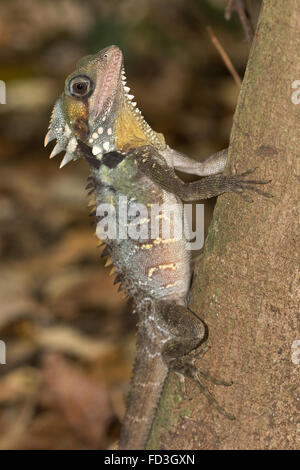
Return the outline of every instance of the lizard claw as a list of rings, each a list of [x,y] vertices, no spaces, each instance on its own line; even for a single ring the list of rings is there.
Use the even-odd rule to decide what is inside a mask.
[[[197,372],[200,375],[207,380],[211,382],[216,385],[220,385],[228,387],[233,385],[234,382],[232,380],[228,381],[225,381],[212,376],[208,373],[198,369]]]
[[[243,176],[243,177],[253,173],[259,168],[257,167],[255,167],[246,171],[239,175],[242,176]]]
[[[221,414],[230,420],[235,420],[236,418],[235,416],[229,413],[223,408],[219,405],[217,401],[211,392],[204,386],[196,374],[195,378],[197,382],[197,384],[201,391],[207,399],[210,404]]]
[[[258,168],[256,167],[244,172],[238,175],[232,175],[228,178],[230,178],[230,183],[232,186],[232,191],[238,194],[242,197],[248,202],[253,202],[252,198],[244,192],[246,190],[255,192],[265,197],[272,198],[273,195],[260,189],[255,186],[260,185],[268,184],[273,180],[248,180],[243,178],[248,175],[253,173]]]

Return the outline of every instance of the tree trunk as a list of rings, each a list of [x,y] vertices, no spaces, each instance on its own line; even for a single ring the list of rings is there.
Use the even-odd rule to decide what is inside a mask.
[[[264,0],[234,119],[230,147],[230,158],[238,174],[250,168],[258,167],[254,179],[272,179],[272,183],[263,188],[275,196],[270,199],[254,194],[252,205],[236,195],[226,194],[219,197],[207,238],[203,257],[196,270],[191,296],[190,307],[208,324],[210,349],[202,359],[197,361],[199,369],[208,371],[212,375],[235,382],[230,388],[206,383],[226,412],[235,414],[236,420],[232,421],[221,415],[211,406],[195,384],[187,381],[185,394],[176,376],[171,375],[165,388],[148,447],[153,448],[181,449],[296,449],[300,443],[300,425],[297,416],[300,404],[299,389],[300,355],[295,348],[300,346],[299,311],[299,184],[300,174],[299,165],[300,105],[295,94],[295,80],[300,80],[299,60],[300,42],[300,0]]]

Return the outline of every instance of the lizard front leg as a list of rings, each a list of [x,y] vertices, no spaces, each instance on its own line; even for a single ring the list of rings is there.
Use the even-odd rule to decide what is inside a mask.
[[[167,146],[164,150],[160,152],[170,166],[174,167],[175,169],[184,173],[196,175],[201,176],[207,176],[222,173],[225,168],[228,156],[228,149],[224,149],[208,157],[202,161],[198,161],[194,160],[179,152]]]
[[[195,201],[210,198],[228,192],[233,192],[239,194],[251,203],[252,199],[245,193],[246,189],[267,197],[272,197],[271,195],[259,189],[256,185],[268,184],[270,181],[263,180],[249,180],[244,178],[255,170],[249,170],[239,175],[211,175],[190,183],[184,183],[176,174],[173,167],[170,167],[157,150],[151,146],[145,146],[137,148],[130,153],[140,170],[149,176],[154,182],[158,184],[167,191],[176,194],[181,200],[190,201]]]

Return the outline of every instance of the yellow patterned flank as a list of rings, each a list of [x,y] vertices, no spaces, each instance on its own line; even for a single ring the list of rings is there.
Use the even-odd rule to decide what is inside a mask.
[[[165,264],[153,267],[151,267],[148,271],[148,276],[149,280],[152,280],[153,273],[160,270],[165,270],[167,269],[176,270],[178,266],[177,263],[168,263],[170,264]]]
[[[141,249],[145,249],[148,250],[152,248],[154,246],[151,244],[142,244],[141,247]]]
[[[177,263],[169,263],[171,264],[159,265],[159,269],[163,270],[168,269],[170,269],[175,270],[177,267]]]
[[[174,243],[175,241],[179,241],[174,238],[165,239],[161,238],[157,238],[154,240],[154,244],[156,245],[163,244]]]

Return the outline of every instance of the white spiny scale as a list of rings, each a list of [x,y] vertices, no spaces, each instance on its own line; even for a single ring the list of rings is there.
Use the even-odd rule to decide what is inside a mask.
[[[65,125],[64,136],[66,137],[70,137],[72,133],[71,129],[67,123]]]
[[[113,266],[110,271],[109,276],[113,276],[111,275],[115,274],[116,270],[115,272],[115,267]]]
[[[108,267],[112,265],[112,261],[110,257],[106,260],[105,266],[104,264],[104,267]]]
[[[60,168],[64,167],[64,166],[72,160],[73,160],[73,155],[70,153],[66,153],[60,165]]]
[[[45,137],[44,142],[44,144],[45,148],[48,144],[50,142],[56,138],[56,134],[54,133],[52,129],[49,129]]]
[[[126,86],[124,86],[124,89],[125,93],[129,93],[130,89],[130,87]]]
[[[134,95],[130,94],[126,94],[126,97],[130,100],[132,100],[134,97]]]
[[[92,147],[92,151],[93,155],[99,155],[97,154],[101,153],[101,147],[97,145],[95,145]]]
[[[77,141],[75,137],[73,136],[70,140],[67,146],[67,153],[71,153],[75,151],[77,146]]]
[[[64,147],[58,142],[57,142],[51,153],[49,159],[50,157],[50,159],[54,157],[62,151],[64,150]]]
[[[127,80],[124,69],[122,69],[121,72],[121,78],[123,85],[126,85]]]
[[[109,142],[107,141],[103,143],[103,149],[106,151],[108,151],[110,146]]]

